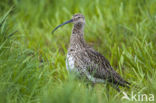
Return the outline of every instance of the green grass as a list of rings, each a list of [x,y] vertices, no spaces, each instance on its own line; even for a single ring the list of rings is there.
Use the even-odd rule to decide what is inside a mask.
[[[132,84],[130,89],[120,88],[130,96],[132,91],[137,94],[152,94],[156,95],[156,21],[156,0],[96,0],[92,1],[88,0],[14,0],[4,0],[0,2],[0,102],[5,103],[62,103],[76,103],[74,102],[83,103],[101,103],[108,102],[112,103],[117,102],[132,102],[134,101],[122,100],[121,99],[124,94],[116,92],[113,88],[110,88],[110,96],[109,101],[106,95],[106,90],[105,85],[98,84],[93,87],[82,81],[73,79],[66,70],[65,61],[69,41],[72,28],[72,24],[67,25],[57,30],[53,36],[51,32],[56,26],[65,21],[71,19],[72,15],[76,13],[82,13],[85,17],[86,21],[85,32],[85,40],[96,50],[103,54],[110,62],[114,68],[121,76]]]

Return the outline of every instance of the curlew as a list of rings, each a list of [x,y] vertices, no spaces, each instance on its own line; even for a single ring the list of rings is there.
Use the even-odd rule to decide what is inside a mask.
[[[73,23],[74,25],[71,36],[70,40],[70,44],[69,46],[67,55],[66,60],[66,64],[67,70],[71,72],[72,71],[79,73],[82,77],[86,77],[87,79],[93,83],[105,83],[109,84],[118,91],[120,91],[119,86],[125,87],[129,88],[130,83],[124,80],[112,67],[107,59],[101,54],[89,46],[87,44],[84,39],[84,33],[85,17],[81,14],[74,14],[71,20],[67,21],[60,25],[55,28],[52,32],[52,33],[57,29],[62,26],[69,23]]]

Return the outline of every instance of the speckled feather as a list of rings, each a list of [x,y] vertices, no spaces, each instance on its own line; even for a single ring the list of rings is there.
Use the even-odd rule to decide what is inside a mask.
[[[91,81],[95,83],[99,82],[104,83],[105,83],[106,80],[108,83],[115,84],[117,87],[116,89],[119,90],[118,85],[125,87],[129,87],[128,85],[130,84],[122,78],[121,77],[111,66],[108,60],[101,54],[97,52],[92,48],[87,45],[84,39],[83,35],[84,35],[83,31],[85,22],[84,16],[81,14],[77,14],[73,16],[74,26],[72,32],[72,34],[70,40],[70,45],[69,45],[67,57],[66,62],[67,69],[71,71],[72,70],[74,70],[80,73],[81,75],[86,77]],[[81,18],[81,20],[78,19]]]

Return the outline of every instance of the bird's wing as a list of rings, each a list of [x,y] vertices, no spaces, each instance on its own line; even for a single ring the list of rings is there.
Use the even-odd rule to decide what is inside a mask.
[[[96,78],[104,80],[108,80],[107,81],[112,83],[115,84],[123,86],[127,86],[128,82],[127,82],[122,78],[121,77],[111,66],[109,62],[104,56],[97,52],[93,49],[92,48],[88,48],[83,50],[82,50],[78,52],[77,56],[75,56],[78,62],[76,62],[76,64],[78,67],[79,68],[86,68],[86,71],[91,75]]]

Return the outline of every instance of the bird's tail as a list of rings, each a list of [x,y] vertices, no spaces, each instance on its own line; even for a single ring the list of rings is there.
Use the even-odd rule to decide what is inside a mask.
[[[131,84],[125,80],[117,73],[115,73],[113,77],[113,78],[112,82],[117,85],[124,87],[130,88],[130,86]]]
[[[124,80],[122,81],[120,81],[115,84],[122,86],[123,87],[131,88],[130,87],[130,83]]]
[[[108,82],[111,83],[113,88],[114,88],[118,91],[120,91],[119,86],[125,87],[129,89],[131,84],[125,80],[117,73],[116,72],[114,76],[113,74],[113,78]]]
[[[120,92],[120,90],[119,86],[125,87],[129,89],[130,87],[130,83],[126,81],[122,81],[116,82],[118,81],[112,81],[114,82],[109,82],[110,85],[119,92]]]
[[[129,89],[131,84],[119,76],[118,79],[117,77],[115,81],[113,81],[114,83],[115,84],[119,86],[125,87]]]

